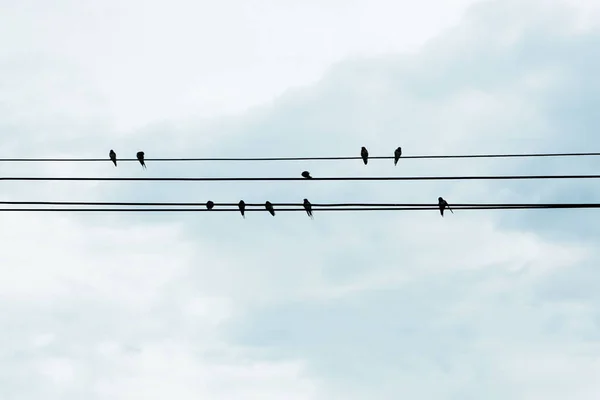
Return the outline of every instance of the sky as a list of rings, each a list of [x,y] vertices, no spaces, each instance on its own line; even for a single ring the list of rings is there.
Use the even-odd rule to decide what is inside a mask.
[[[299,213],[250,213],[245,220],[235,213],[0,213],[0,398],[5,399],[374,399],[598,399],[600,390],[600,296],[597,288],[600,231],[594,210],[458,211],[441,219],[438,212],[360,213],[315,213],[314,221]],[[32,1],[0,0],[0,157],[107,157],[110,148],[126,159],[143,149],[147,157],[356,156],[365,145],[372,155],[389,155],[400,145],[405,155],[463,153],[597,151],[600,95],[600,4],[586,0],[317,1],[260,0],[188,1]],[[451,203],[597,202],[600,192],[595,181],[545,181],[285,182],[1,182],[0,200],[69,201],[290,202],[368,202],[435,203],[439,195]],[[215,176],[295,176],[307,169],[315,176],[356,176],[592,173],[600,165],[596,158],[531,159],[401,160],[396,168],[390,160],[313,162],[251,163],[149,163],[146,171],[135,163],[0,163],[0,176]]]

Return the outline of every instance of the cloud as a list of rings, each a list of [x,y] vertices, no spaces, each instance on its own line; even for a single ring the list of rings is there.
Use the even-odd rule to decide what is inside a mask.
[[[118,214],[2,213],[0,300],[3,344],[0,386],[2,398],[157,398],[395,398],[402,396],[425,398],[595,398],[597,368],[595,267],[599,256],[595,243],[599,233],[589,210],[461,212],[442,218],[435,212],[396,213],[315,213],[314,221],[299,213],[252,213],[244,220],[236,213]],[[390,154],[400,144],[406,154],[573,151],[594,147],[598,82],[595,78],[598,27],[582,29],[577,11],[566,5],[495,1],[473,6],[458,25],[409,53],[355,57],[334,65],[315,84],[291,89],[240,116],[198,121],[174,110],[191,100],[174,100],[171,111],[151,115],[162,122],[139,126],[140,115],[160,109],[182,84],[175,75],[145,89],[150,75],[177,62],[169,59],[134,76],[138,63],[125,58],[126,68],[113,79],[103,73],[95,82],[86,78],[101,70],[82,67],[97,59],[90,53],[71,64],[66,55],[14,56],[2,69],[13,74],[0,109],[3,123],[14,135],[0,137],[4,154],[19,156],[55,156],[105,157],[111,147],[123,158],[143,149],[148,156],[323,155],[356,155],[364,144],[375,155]],[[330,201],[433,202],[441,194],[451,202],[516,202],[591,201],[599,194],[592,182],[455,182],[448,182],[114,183],[2,183],[2,199],[130,201],[236,201],[243,197],[247,202]],[[452,175],[589,172],[595,161],[572,159],[506,160],[402,160],[396,168],[388,161],[285,163],[149,163],[146,172],[134,163],[127,163],[1,164],[2,175],[131,176],[296,176],[306,168],[315,176]],[[352,23],[362,11],[371,25],[381,13],[358,2],[352,6],[340,32],[355,31]],[[55,34],[70,44],[62,50],[73,57],[86,41],[69,37],[67,28]],[[294,10],[280,5],[272,12],[277,16],[310,14],[316,6],[310,2]],[[366,48],[366,41],[318,61],[320,67]],[[105,93],[129,75],[134,80],[118,102]],[[122,113],[135,94],[151,99],[143,105],[132,105],[135,116],[125,125]],[[270,97],[283,83],[238,102],[246,107]],[[129,32],[114,53],[124,57],[141,33]],[[213,87],[244,92],[245,87],[216,79]],[[141,18],[151,22],[161,10],[153,3]],[[189,38],[166,53],[177,57],[193,40]],[[139,47],[142,62],[156,59],[153,49]],[[182,21],[177,37],[189,31],[193,15]],[[321,18],[336,14],[339,4],[331,2]],[[257,13],[275,27],[285,27],[280,20]],[[180,13],[170,10],[164,17],[172,26]],[[114,22],[128,14],[121,10],[108,19]],[[218,7],[207,21],[227,11]],[[94,29],[85,29],[82,37],[92,38]],[[66,1],[63,9],[80,10]],[[169,48],[166,38],[156,48]],[[290,86],[287,73],[279,78]],[[83,16],[89,25],[95,17]]]
[[[167,6],[159,1],[125,1],[107,0],[100,5],[91,1],[61,1],[48,5],[37,2],[12,2],[6,5],[0,25],[1,46],[7,54],[48,53],[78,67],[95,89],[94,95],[106,103],[105,107],[118,131],[126,131],[150,121],[193,116],[203,118],[219,113],[237,113],[245,111],[248,106],[261,104],[291,85],[307,84],[316,80],[329,65],[351,54],[368,54],[416,47],[444,27],[456,24],[462,10],[473,0],[454,0],[441,3],[431,0],[418,3],[387,0],[344,2],[337,0],[280,3],[266,0],[210,2],[206,1],[176,0]],[[45,35],[31,35],[36,29]]]

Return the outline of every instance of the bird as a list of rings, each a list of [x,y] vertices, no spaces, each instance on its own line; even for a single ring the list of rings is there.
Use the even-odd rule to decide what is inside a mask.
[[[143,168],[147,168],[146,167],[144,160],[144,152],[142,151],[138,151],[140,152],[137,152],[136,156],[138,160],[142,166]]]
[[[274,215],[275,217],[275,213],[274,208],[271,202],[266,200],[265,207],[273,217]]]
[[[366,147],[363,146],[361,149],[361,156],[363,161],[366,166],[368,162],[368,154],[369,154],[366,148]]]
[[[453,213],[453,212],[450,208],[447,201],[445,200],[441,197],[438,198],[438,203],[440,211],[441,216],[443,217],[444,215],[444,208],[449,208],[447,209]]]
[[[238,207],[243,218],[245,219],[245,217],[244,213],[246,204],[245,203],[243,200],[240,200],[239,204],[238,202]]]
[[[313,219],[312,208],[312,206],[310,202],[305,198],[303,202],[303,205],[308,215],[311,219]]]
[[[115,167],[117,166],[117,162],[116,153],[111,149],[109,153],[110,160],[114,163]]]
[[[207,200],[206,207],[208,210],[212,210],[214,206],[214,202],[210,200],[208,202]]]
[[[301,175],[303,175],[301,176],[307,179],[312,179],[312,176],[311,176],[309,171],[303,171]]]
[[[397,165],[397,163],[402,154],[402,150],[401,147],[398,147],[394,152],[394,165]]]

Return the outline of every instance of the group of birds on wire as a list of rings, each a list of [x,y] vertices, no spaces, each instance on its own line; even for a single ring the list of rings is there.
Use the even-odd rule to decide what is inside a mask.
[[[136,158],[144,169],[146,169],[145,158],[145,151],[138,151],[136,154]],[[362,146],[360,154],[364,164],[367,165],[369,158],[369,153],[365,146]],[[396,166],[399,160],[402,155],[402,147],[397,147],[394,151],[394,165]],[[117,165],[117,156],[115,151],[112,148],[109,152],[109,158],[113,163],[116,168]],[[306,170],[301,174],[305,178],[311,178],[310,174]]]
[[[157,158],[151,160],[158,161],[261,161],[362,159],[365,166],[370,159],[393,159],[395,167],[402,156],[402,147],[397,147],[393,153],[393,157],[389,156],[370,157],[367,148],[362,146],[359,157],[263,157],[239,158]],[[571,179],[600,178],[600,175],[556,175],[552,176],[465,176],[455,177],[451,176],[439,177],[317,177],[316,180],[443,180],[454,179],[458,180],[519,179]],[[337,211],[354,210],[358,211],[379,210],[419,210],[438,209],[442,218],[446,209],[454,213],[445,199],[439,196],[437,205],[406,204],[317,204],[317,210]],[[63,178],[51,177],[0,177],[0,180],[144,180],[188,181],[233,180],[295,180],[314,179],[309,171],[303,171],[300,178],[137,178],[99,178],[67,177]],[[72,204],[107,205],[111,204],[148,205],[184,205],[205,206],[204,211],[239,211],[245,219],[245,211],[260,211],[246,206],[258,206],[262,204],[246,204],[242,199],[237,205],[237,209],[214,207],[225,205],[236,205],[232,203],[216,203],[210,200],[205,203],[168,203],[113,203],[65,202],[12,202],[0,201],[3,204]],[[464,209],[530,209],[553,208],[600,208],[600,204],[592,203],[578,204],[458,204],[453,208]],[[542,157],[600,156],[600,153],[541,153],[519,154],[474,154],[452,155],[410,155],[402,158],[475,158]],[[63,209],[39,209],[9,208],[0,211],[199,211],[186,209]],[[107,159],[86,159],[74,158],[62,159],[48,158],[44,159],[20,158],[0,158],[0,161],[103,161]],[[283,208],[279,211],[305,211],[309,217],[313,219],[313,206],[308,199],[303,199],[302,208],[290,209]],[[121,159],[127,161],[138,161],[143,168],[147,169],[144,151],[138,151],[135,159]],[[263,206],[271,215],[275,217],[275,208],[273,203],[266,201]],[[109,160],[117,167],[117,154],[112,148],[109,152]],[[299,205],[297,204],[277,203],[274,205]],[[364,206],[386,206],[382,208],[370,208]],[[346,206],[359,206],[362,208],[346,208]],[[328,208],[333,206],[344,206],[344,208]],[[411,206],[408,208],[395,208],[398,206]]]
[[[444,217],[444,211],[446,208],[453,213],[449,206],[448,202],[441,197],[438,197],[438,205],[441,216]],[[312,204],[308,199],[304,198],[303,201],[303,206],[308,216],[313,219],[313,215]],[[366,166],[368,163],[369,153],[364,145],[361,149],[361,158]],[[145,160],[145,155],[144,151],[138,151],[136,157],[144,169],[146,169]],[[396,166],[402,154],[402,149],[398,146],[394,152],[394,165]],[[275,210],[273,205],[270,201],[266,201],[264,205],[265,209],[273,216],[275,216]],[[238,208],[243,218],[245,218],[246,203],[242,199],[238,204]],[[117,166],[117,156],[115,151],[112,148],[109,152],[109,157],[115,166]],[[215,207],[215,203],[209,199],[206,204],[206,209],[211,210]],[[308,179],[313,179],[309,171],[303,171],[301,174],[302,177]]]
[[[443,218],[444,214],[444,211],[446,208],[453,213],[448,204],[446,200],[439,196],[438,201],[438,205],[440,213]],[[313,220],[313,211],[311,202],[304,197],[302,205],[308,216]],[[273,216],[275,216],[275,210],[273,205],[270,201],[266,201],[264,205],[265,209]],[[245,218],[246,204],[242,199],[237,206],[243,218]],[[209,199],[206,204],[207,210],[211,210],[215,207],[215,203]]]

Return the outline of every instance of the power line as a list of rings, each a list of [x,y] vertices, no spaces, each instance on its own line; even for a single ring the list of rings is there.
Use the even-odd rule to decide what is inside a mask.
[[[545,157],[568,157],[591,156],[600,156],[600,152],[575,152],[573,153],[522,153],[490,154],[470,154],[448,155],[403,155],[400,159],[444,159],[477,158],[522,158]],[[330,156],[328,157],[255,157],[221,158],[217,157],[209,158],[146,158],[145,162],[179,162],[202,161],[319,161],[342,160],[361,160],[360,156]],[[0,158],[0,162],[110,162],[109,158]],[[369,156],[369,160],[376,159],[394,159],[394,156]],[[135,158],[125,158],[123,159],[118,159],[117,162],[140,162]]]
[[[13,205],[74,205],[97,206],[176,206],[205,207],[207,202],[98,202],[76,201],[0,201],[0,204]],[[469,209],[482,208],[487,209],[500,207],[505,208],[593,208],[600,205],[600,203],[454,203],[450,205],[452,208]],[[390,208],[405,207],[421,208],[425,207],[429,209],[438,207],[438,203],[331,203],[311,203],[313,207],[332,207],[336,208],[349,207],[386,207]],[[293,203],[278,203],[272,202],[273,206],[296,207],[302,207],[303,203],[299,202]],[[221,206],[237,207],[238,203],[224,203],[214,202],[214,207],[223,207]],[[264,207],[264,203],[245,203],[247,207]]]
[[[416,181],[439,180],[524,180],[547,179],[599,179],[600,175],[503,175],[499,176],[419,176],[397,177],[314,177],[310,179],[294,177],[183,177],[151,177],[147,178],[137,177],[0,177],[0,181]]]
[[[199,208],[195,209],[191,208],[127,208],[53,208],[2,208],[0,212],[234,212],[239,213],[239,209],[235,208],[215,208],[211,210],[204,208]],[[527,207],[497,206],[465,207],[450,206],[454,210],[514,210],[537,209],[587,209],[600,208],[600,203],[592,203],[590,204],[562,204],[542,207],[538,206]],[[430,206],[428,207],[370,207],[358,208],[354,207],[342,208],[317,208],[313,207],[312,211],[320,213],[334,211],[425,211],[438,210],[437,206]],[[304,208],[279,208],[275,212],[305,212]],[[266,209],[246,209],[245,212],[266,212]]]

